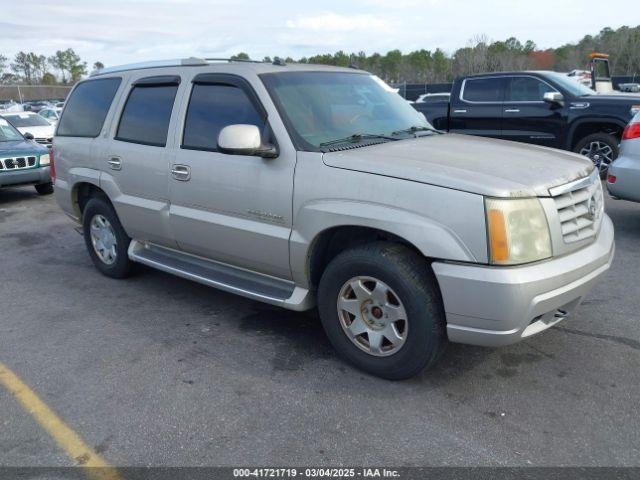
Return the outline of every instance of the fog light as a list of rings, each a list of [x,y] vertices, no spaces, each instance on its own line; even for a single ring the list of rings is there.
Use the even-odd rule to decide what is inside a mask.
[[[617,177],[614,175],[608,175],[607,177],[607,181],[609,184],[613,184],[616,183]]]

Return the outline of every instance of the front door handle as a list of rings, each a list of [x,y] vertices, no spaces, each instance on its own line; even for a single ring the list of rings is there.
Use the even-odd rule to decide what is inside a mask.
[[[465,109],[456,109],[455,108],[454,113],[467,113],[467,110]]]
[[[174,164],[172,167],[171,173],[174,179],[181,181],[189,181],[191,177],[190,167],[186,165]]]
[[[504,112],[507,113],[518,113],[521,111],[518,109],[505,109]]]
[[[122,163],[121,158],[116,156],[111,156],[107,162],[112,170],[121,170],[122,168]]]

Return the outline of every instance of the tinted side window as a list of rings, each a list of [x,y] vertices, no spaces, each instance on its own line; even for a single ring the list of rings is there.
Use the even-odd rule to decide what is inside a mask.
[[[250,124],[258,126],[262,132],[265,121],[258,112],[245,92],[240,88],[231,85],[215,84],[194,84],[187,112],[182,147],[188,149],[209,150],[213,151],[217,150],[217,142],[219,133],[224,127],[234,124]]]
[[[95,137],[99,135],[110,106],[121,81],[121,78],[106,78],[102,79],[85,81],[77,86],[68,100],[57,130],[57,136]]]
[[[122,113],[115,139],[129,142],[155,146],[165,146],[173,106],[178,86],[174,85],[145,85],[141,86],[134,86],[130,93]]]
[[[544,93],[556,91],[547,84],[533,77],[512,77],[509,81],[509,85],[506,92],[505,101],[519,102],[522,101],[543,101],[543,97]]]
[[[478,78],[476,79],[467,79],[464,84],[463,99],[468,101],[483,102],[503,102],[503,82],[501,78]]]

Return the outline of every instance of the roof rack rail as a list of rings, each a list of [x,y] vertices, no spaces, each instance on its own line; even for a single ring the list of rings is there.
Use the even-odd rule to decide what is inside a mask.
[[[213,57],[215,58],[204,58],[203,60],[210,63],[217,62],[233,62],[254,63],[264,63],[263,61],[257,60],[248,59],[232,58],[217,58]]]
[[[217,62],[232,62],[255,63],[265,63],[257,60],[230,58],[206,58],[188,57],[190,58],[178,59],[161,60],[127,64],[95,70],[90,73],[90,77],[112,73],[133,70],[155,68],[166,67],[189,66],[202,66]]]

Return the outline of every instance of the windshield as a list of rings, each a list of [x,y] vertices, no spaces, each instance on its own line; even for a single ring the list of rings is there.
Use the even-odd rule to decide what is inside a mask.
[[[6,120],[0,117],[0,142],[19,141],[24,139],[22,135]]]
[[[325,144],[350,137],[379,135],[388,136],[411,127],[422,128],[432,128],[423,116],[378,77],[361,73],[333,72],[289,72],[283,73],[260,75],[285,121],[294,135],[306,150],[316,150]]]
[[[15,127],[19,128],[23,127],[46,126],[52,125],[45,119],[39,115],[35,114],[31,115],[25,114],[17,114],[15,115],[7,115],[6,117]]]
[[[580,96],[591,95],[595,93],[593,90],[575,80],[576,77],[570,77],[564,74],[559,73],[555,72],[549,72],[545,74],[553,81],[558,84],[566,90],[571,94],[575,96]]]

